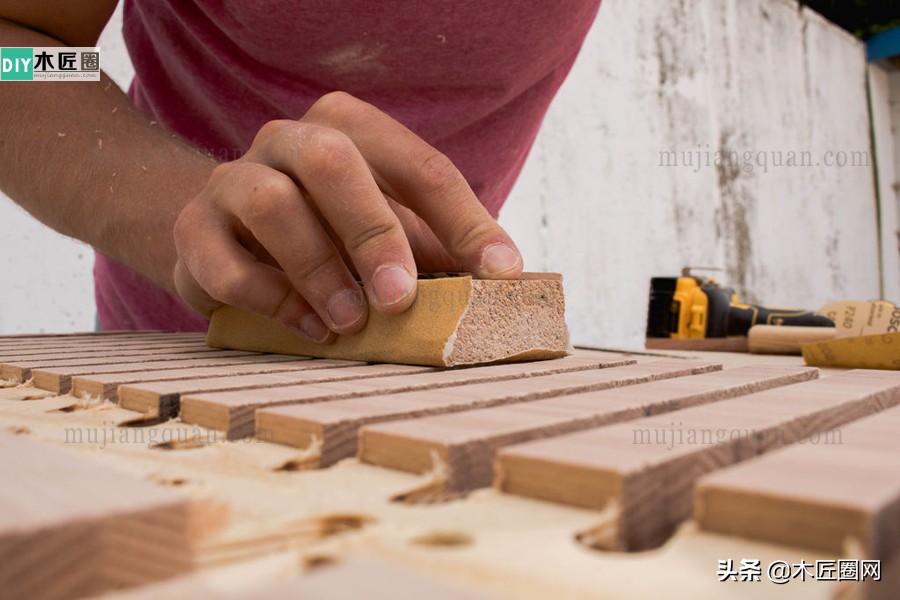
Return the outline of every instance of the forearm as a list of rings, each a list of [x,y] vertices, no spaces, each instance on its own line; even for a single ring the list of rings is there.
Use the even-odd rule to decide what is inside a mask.
[[[0,188],[39,220],[62,233],[81,240],[137,270],[168,290],[173,290],[172,273],[177,258],[171,230],[182,207],[202,189],[217,163],[140,114],[121,90],[104,74],[100,82],[6,82],[0,86]],[[20,26],[0,21],[0,46],[60,46],[60,41]]]

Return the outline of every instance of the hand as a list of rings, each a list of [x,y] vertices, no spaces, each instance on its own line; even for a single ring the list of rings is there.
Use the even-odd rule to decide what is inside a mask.
[[[315,342],[331,342],[337,334],[359,331],[367,321],[367,303],[354,274],[358,275],[374,309],[387,313],[400,313],[409,307],[415,299],[417,264],[433,270],[465,270],[484,278],[513,278],[522,272],[522,258],[511,239],[487,212],[449,159],[378,109],[347,94],[338,92],[321,97],[300,121],[271,121],[262,127],[244,157],[216,167],[203,190],[180,213],[173,232],[179,257],[174,274],[176,288],[183,299],[197,311],[209,315],[218,305],[227,304],[275,319]]]

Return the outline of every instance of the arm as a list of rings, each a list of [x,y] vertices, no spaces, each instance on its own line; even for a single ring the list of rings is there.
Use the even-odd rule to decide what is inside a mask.
[[[37,218],[61,232],[83,240],[141,272],[167,290],[176,290],[197,311],[207,314],[222,302],[276,319],[316,341],[329,341],[336,333],[353,333],[365,325],[367,309],[363,293],[378,311],[402,312],[414,301],[417,262],[431,268],[459,267],[484,277],[516,277],[523,265],[513,242],[482,207],[460,173],[447,158],[378,109],[341,92],[324,96],[298,121],[273,121],[263,127],[242,159],[219,165],[141,116],[106,77],[99,83],[69,82],[5,84],[0,87],[0,186]],[[94,45],[115,3],[49,1],[0,3],[0,46]],[[353,275],[358,274],[366,291],[361,290]]]
[[[80,239],[142,273],[162,287],[174,292],[172,275],[176,254],[171,232],[179,211],[204,185],[216,163],[141,115],[122,91],[104,74],[100,82],[3,82],[0,91],[0,188],[35,217],[58,232]],[[94,46],[114,7],[116,1],[58,2],[0,2],[0,46]]]

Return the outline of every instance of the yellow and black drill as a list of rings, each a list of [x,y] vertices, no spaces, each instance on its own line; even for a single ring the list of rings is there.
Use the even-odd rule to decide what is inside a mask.
[[[651,279],[651,285],[647,327],[647,337],[683,339],[717,338],[735,336],[745,336],[753,325],[788,325],[808,327],[834,327],[833,321],[812,311],[765,307],[742,303],[733,289],[718,284],[715,279],[692,275],[690,268],[684,268],[681,277],[655,277]]]

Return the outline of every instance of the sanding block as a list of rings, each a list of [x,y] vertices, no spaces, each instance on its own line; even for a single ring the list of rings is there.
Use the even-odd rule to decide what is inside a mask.
[[[364,361],[423,365],[443,367],[557,358],[568,355],[570,348],[565,320],[564,299],[561,275],[552,273],[526,273],[516,280],[480,280],[466,274],[449,274],[419,279],[416,301],[408,310],[398,315],[385,315],[370,308],[367,326],[360,333],[339,336],[333,344],[317,344],[309,341],[280,324],[260,316],[230,307],[220,307],[212,314],[206,342],[212,347]]]

